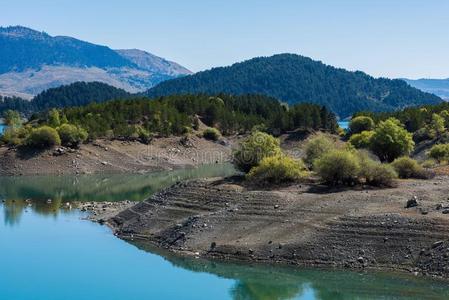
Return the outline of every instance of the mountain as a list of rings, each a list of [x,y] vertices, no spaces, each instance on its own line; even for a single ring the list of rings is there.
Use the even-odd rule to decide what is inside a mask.
[[[30,98],[46,89],[72,83],[78,81],[100,81],[125,90],[129,92],[140,92],[148,89],[161,81],[191,74],[189,70],[175,63],[140,50],[113,50],[108,47],[94,44],[65,36],[51,36],[46,33],[19,26],[12,27],[0,27],[0,95],[15,95],[26,98]]]
[[[293,54],[281,54],[268,57],[260,57],[225,67],[221,67],[197,73],[192,75],[163,82],[147,91],[147,95],[153,97],[175,94],[194,93],[206,93],[210,94],[225,93],[241,95],[242,94],[261,94],[271,96],[291,104],[302,102],[316,103],[326,106],[342,118],[347,117],[358,111],[364,110],[381,111],[395,110],[409,106],[427,104],[434,104],[442,101],[439,97],[421,91],[408,85],[405,81],[381,78],[377,79],[359,71],[353,72],[329,66],[309,58]]]
[[[448,99],[449,101],[449,78],[447,79],[420,79],[416,80],[404,79],[408,84],[416,88],[426,92],[434,94],[444,99]]]
[[[99,82],[76,82],[71,84],[49,89],[35,96],[30,102],[19,98],[0,97],[0,115],[5,111],[10,109],[19,111],[26,115],[29,115],[35,112],[43,111],[52,108],[57,108],[77,106],[82,106],[94,102],[99,103],[114,99],[125,99],[132,95],[121,89]]]

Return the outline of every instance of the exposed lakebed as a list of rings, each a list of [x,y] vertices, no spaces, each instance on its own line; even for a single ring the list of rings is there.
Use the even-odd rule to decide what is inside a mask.
[[[195,169],[156,173],[145,175],[126,175],[67,177],[0,177],[0,239],[1,247],[0,264],[2,268],[0,282],[0,299],[225,299],[348,299],[352,298],[373,299],[445,299],[449,298],[449,284],[445,281],[434,280],[401,274],[371,273],[319,270],[225,263],[175,256],[137,244],[130,244],[115,237],[107,227],[83,220],[86,214],[66,207],[64,203],[74,201],[118,201],[125,200],[140,201],[162,188],[183,179],[234,174],[234,170],[228,165],[216,165]]]

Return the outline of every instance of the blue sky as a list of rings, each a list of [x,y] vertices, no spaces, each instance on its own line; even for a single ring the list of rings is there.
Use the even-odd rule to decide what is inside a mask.
[[[0,25],[23,25],[47,32],[52,35],[66,35],[116,48],[139,48],[178,62],[194,71],[199,71],[215,66],[227,65],[249,58],[287,52],[302,54],[335,66],[364,71],[375,76],[420,78],[424,77],[449,78],[449,0],[318,0],[314,1],[288,0],[225,0],[221,1],[205,0],[164,1],[142,0],[0,0]]]

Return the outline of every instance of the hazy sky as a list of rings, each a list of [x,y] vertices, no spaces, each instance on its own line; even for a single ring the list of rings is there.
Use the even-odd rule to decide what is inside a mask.
[[[225,0],[221,1],[205,0],[145,0],[0,0],[0,25],[23,25],[55,35],[66,35],[115,48],[139,48],[178,62],[196,72],[215,66],[227,65],[249,58],[287,52],[301,54],[337,66],[353,70],[358,69],[375,76],[418,78],[422,77],[449,78],[449,0],[317,0],[313,1],[289,0]]]

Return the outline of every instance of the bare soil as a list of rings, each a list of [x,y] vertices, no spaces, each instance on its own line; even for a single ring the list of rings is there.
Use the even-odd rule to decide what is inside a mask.
[[[311,266],[399,270],[434,276],[449,277],[449,177],[438,177],[431,180],[414,180],[400,181],[397,188],[387,189],[367,189],[361,188],[341,189],[331,189],[315,184],[303,184],[263,190],[247,187],[237,178],[192,181],[175,185],[148,199],[119,213],[106,221],[120,238],[166,249],[179,254],[224,260],[237,260]],[[405,209],[407,201],[417,196],[418,206]]]
[[[82,146],[76,150],[68,149],[60,147],[49,150],[41,151],[26,149],[10,149],[6,147],[0,147],[0,176],[25,175],[55,175],[78,174],[109,173],[141,173],[159,170],[167,170],[197,165],[228,161],[231,157],[233,142],[225,139],[217,142],[208,141],[193,135],[186,140],[181,137],[157,138],[148,145],[137,142],[100,140]]]

